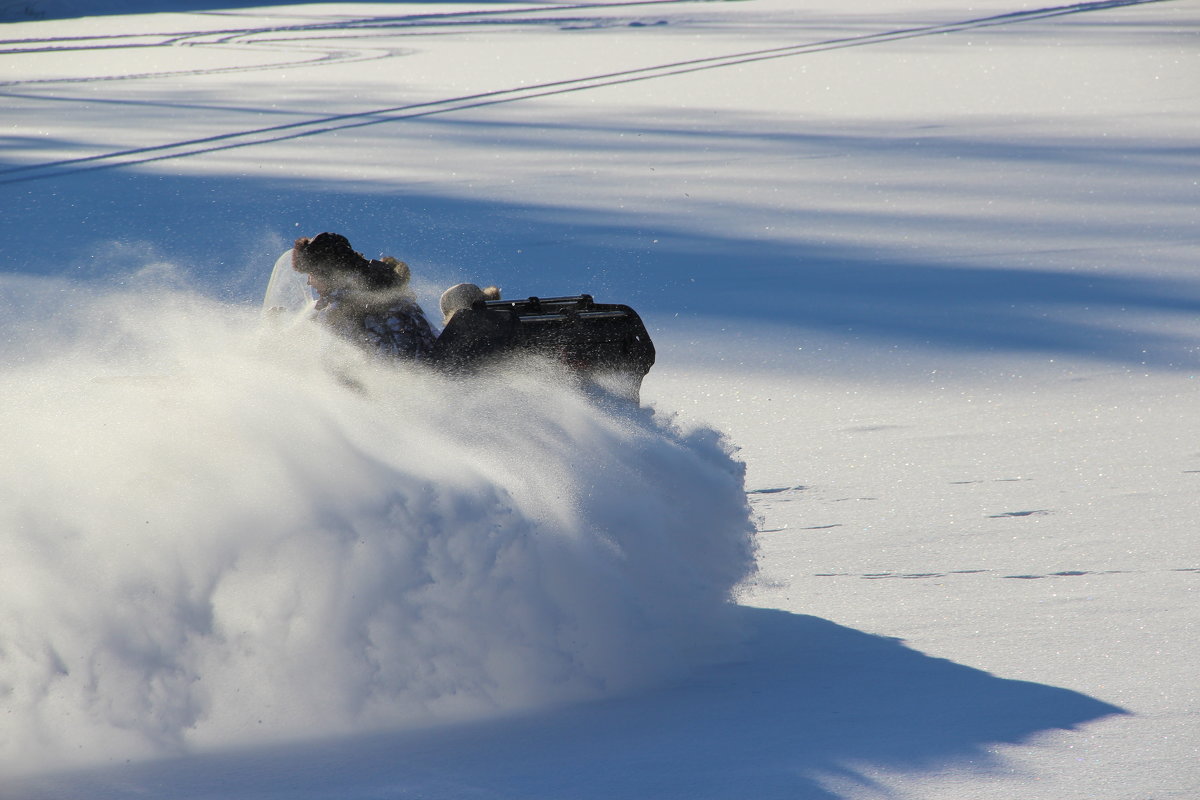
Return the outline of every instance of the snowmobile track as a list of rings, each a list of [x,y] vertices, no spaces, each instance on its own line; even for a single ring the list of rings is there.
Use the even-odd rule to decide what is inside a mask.
[[[451,98],[320,117],[309,120],[76,158],[0,169],[0,185],[33,181],[85,172],[151,163],[264,144],[508,103],[675,76],[757,62],[926,37],[1022,23],[1084,13],[1176,1],[1172,0],[1104,0],[1002,14],[943,24],[894,29],[882,32],[702,58],[570,79],[556,80],[533,85],[471,94]],[[652,0],[629,5],[682,2],[686,0]],[[556,11],[593,7],[585,6],[555,7]],[[348,23],[339,23],[322,29],[335,30]]]

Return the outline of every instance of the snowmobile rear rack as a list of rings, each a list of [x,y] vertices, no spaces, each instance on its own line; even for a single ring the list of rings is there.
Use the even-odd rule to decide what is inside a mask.
[[[591,295],[580,295],[544,298],[533,296],[519,300],[481,300],[453,315],[435,344],[433,359],[436,364],[452,371],[477,371],[508,357],[533,354],[557,359],[585,377],[612,372],[632,379],[636,388],[655,362],[655,350],[650,337],[638,314],[627,305],[595,303]]]

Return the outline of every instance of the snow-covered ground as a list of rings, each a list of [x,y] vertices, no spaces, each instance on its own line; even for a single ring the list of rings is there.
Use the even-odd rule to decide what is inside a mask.
[[[961,798],[1189,799],[1200,795],[1200,525],[1200,276],[1200,78],[1200,1],[957,4],[944,0],[346,3],[294,5],[188,0],[0,2],[0,266],[0,765],[2,798]],[[257,309],[271,265],[296,235],[338,230],[367,254],[392,253],[411,263],[426,308],[458,280],[501,284],[508,297],[583,292],[638,308],[659,345],[640,413],[600,408],[535,373],[466,387],[416,372],[354,364],[355,391],[311,355],[330,346],[261,325]]]

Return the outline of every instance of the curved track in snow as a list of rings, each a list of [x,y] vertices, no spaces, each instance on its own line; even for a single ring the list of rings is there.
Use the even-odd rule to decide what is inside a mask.
[[[476,108],[740,65],[842,49],[877,45],[909,39],[957,33],[1126,7],[1162,3],[1174,0],[1100,0],[968,19],[955,22],[893,29],[881,32],[739,52],[497,90],[342,114],[321,116],[302,121],[250,129],[144,147],[116,150],[96,155],[17,166],[0,170],[0,185],[27,182],[83,172],[169,160]],[[582,4],[503,11],[416,15],[265,28],[238,29],[192,34],[174,34],[155,46],[188,44],[210,46],[249,45],[279,47],[280,38],[258,39],[253,37],[306,32],[405,26],[410,27],[470,22],[489,16],[613,8],[615,4]],[[391,57],[400,51],[328,50],[312,59],[242,67],[217,68],[208,72],[245,71]],[[675,4],[692,0],[645,0],[617,5],[632,6]],[[165,77],[179,73],[156,73],[133,77]],[[187,75],[205,74],[198,70]]]

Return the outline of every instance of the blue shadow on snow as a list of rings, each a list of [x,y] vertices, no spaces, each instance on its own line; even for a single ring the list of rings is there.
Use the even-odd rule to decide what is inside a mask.
[[[751,238],[726,232],[685,228],[676,220],[657,221],[616,209],[603,215],[581,208],[549,208],[530,202],[481,200],[273,178],[154,175],[122,170],[105,170],[3,187],[7,211],[0,223],[0,266],[5,272],[59,277],[103,285],[125,279],[141,261],[158,259],[181,265],[203,290],[239,302],[258,302],[274,258],[298,235],[337,229],[368,255],[390,253],[404,258],[436,291],[463,280],[501,284],[509,297],[590,292],[602,301],[630,303],[660,332],[678,321],[718,325],[768,322],[791,332],[775,343],[783,353],[806,343],[809,334],[939,349],[967,355],[977,352],[1075,356],[1110,362],[1191,370],[1200,367],[1200,348],[1192,337],[1140,324],[1144,313],[1193,320],[1200,314],[1200,284],[1175,280],[1023,267],[1007,268],[925,260],[850,246]]]
[[[932,771],[954,765],[986,770],[1002,764],[987,748],[999,744],[1018,744],[1041,732],[1074,728],[1124,710],[1074,691],[1001,677],[912,650],[896,639],[868,634],[816,617],[743,606],[739,611],[751,636],[741,661],[703,669],[681,684],[635,696],[480,723],[172,759],[154,763],[115,766],[31,780],[18,787],[25,800],[63,796],[82,787],[108,798],[141,797],[146,791],[183,800],[220,796],[278,796],[298,800],[354,796],[609,800],[613,797],[830,800],[840,797],[836,785],[874,785],[860,770]]]

